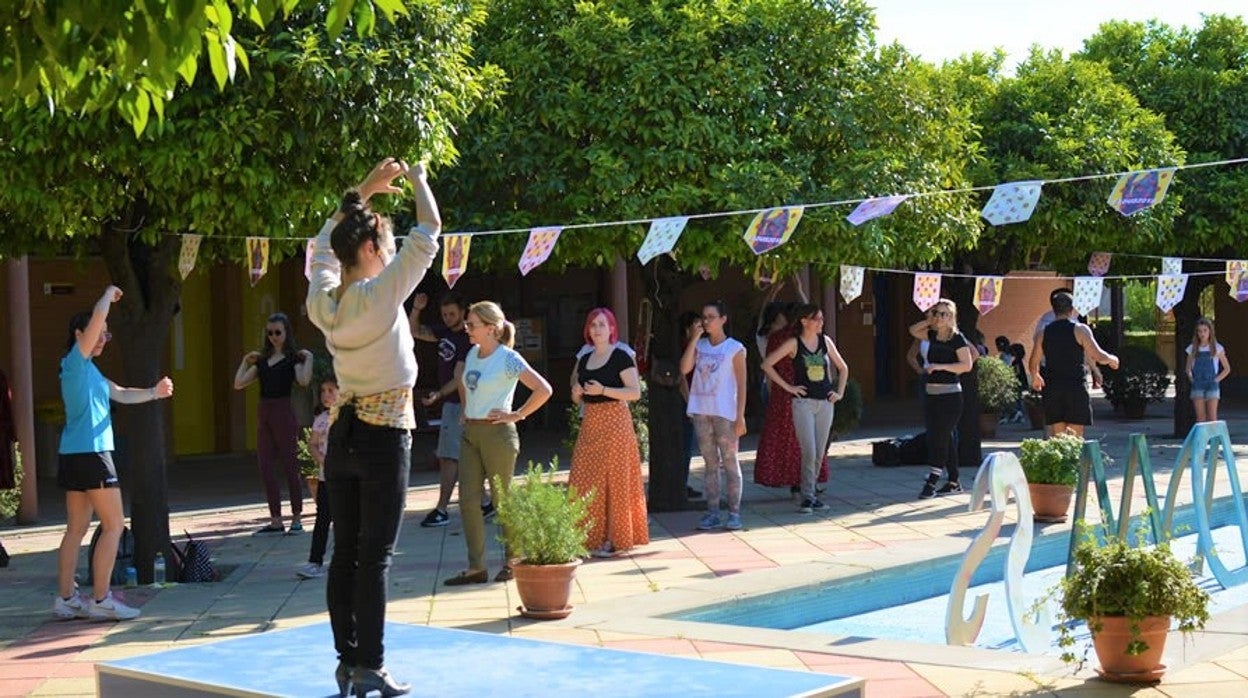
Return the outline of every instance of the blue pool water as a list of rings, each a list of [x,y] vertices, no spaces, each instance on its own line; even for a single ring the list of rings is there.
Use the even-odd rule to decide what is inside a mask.
[[[681,613],[679,619],[844,636],[945,644],[945,623],[949,589],[960,564],[961,555],[920,562],[836,581],[832,584],[773,593],[718,606],[705,607]],[[1020,651],[1008,615],[1003,578],[1006,546],[998,544],[978,568],[965,598],[963,616],[969,616],[976,596],[987,593],[989,597],[985,623],[974,645],[981,648]],[[1029,604],[1052,590],[1064,575],[1069,542],[1068,534],[1036,536],[1023,580],[1023,598]],[[1244,551],[1229,499],[1215,503],[1211,516],[1214,545],[1225,565],[1232,570],[1245,564]],[[1199,583],[1211,594],[1213,615],[1248,603],[1248,585],[1224,589],[1211,577],[1206,565]],[[1180,559],[1189,560],[1195,555],[1197,540],[1194,533],[1171,541],[1171,548]],[[1175,531],[1193,531],[1194,519],[1189,508],[1175,513]],[[1057,600],[1052,597],[1047,603],[1056,618]],[[1086,629],[1075,632],[1076,640],[1086,635]],[[1061,654],[1054,646],[1050,653]]]

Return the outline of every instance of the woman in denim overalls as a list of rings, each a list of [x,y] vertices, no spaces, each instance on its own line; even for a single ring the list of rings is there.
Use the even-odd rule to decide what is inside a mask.
[[[1197,320],[1191,344],[1188,349],[1186,370],[1191,384],[1191,394],[1197,422],[1218,421],[1217,411],[1220,398],[1220,383],[1230,372],[1230,366],[1227,360],[1223,346],[1217,342],[1212,322],[1205,317]]]

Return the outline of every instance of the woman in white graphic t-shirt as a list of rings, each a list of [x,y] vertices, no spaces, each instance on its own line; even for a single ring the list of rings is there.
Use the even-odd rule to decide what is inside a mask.
[[[692,374],[687,412],[694,425],[700,450],[705,462],[705,491],[708,510],[699,522],[698,530],[710,530],[721,527],[733,530],[742,528],[740,513],[742,474],[737,454],[739,437],[746,433],[744,413],[746,384],[745,346],[724,332],[728,317],[725,304],[721,301],[713,301],[702,308],[701,333],[694,331],[681,359],[680,367],[683,374]],[[720,470],[726,474],[728,513],[726,520],[720,520]]]

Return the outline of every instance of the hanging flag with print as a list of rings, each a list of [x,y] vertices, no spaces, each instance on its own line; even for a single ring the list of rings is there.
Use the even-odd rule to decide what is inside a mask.
[[[535,268],[545,262],[553,251],[562,229],[561,227],[531,228],[529,238],[519,263],[519,270],[524,277]]]
[[[466,271],[472,236],[467,234],[443,236],[444,250],[442,269],[442,274],[447,283],[449,288],[453,288],[457,281]]]
[[[1000,302],[1003,283],[1003,277],[997,276],[983,276],[976,279],[975,293],[976,305],[981,315],[986,315],[998,306]]]
[[[753,252],[757,255],[765,253],[782,245],[789,239],[802,217],[804,209],[800,206],[769,209],[757,214],[747,229],[743,237]]]
[[[247,237],[245,243],[251,288],[255,286],[266,273],[269,261],[269,239],[264,237]]]
[[[658,255],[671,253],[675,245],[686,226],[688,221],[688,217],[672,217],[668,218],[657,219],[652,222],[646,237],[637,255],[639,261],[643,266]]]
[[[873,197],[862,202],[847,216],[847,220],[854,226],[858,226],[868,221],[891,214],[899,204],[906,200],[906,194],[881,197]]]
[[[1028,221],[1031,216],[1039,199],[1043,182],[1037,180],[1006,183],[995,187],[993,193],[981,214],[990,224],[997,226]]]
[[[1133,172],[1123,175],[1114,186],[1107,201],[1108,205],[1125,216],[1130,216],[1160,203],[1164,198],[1176,168],[1162,168]]]
[[[1096,252],[1091,255],[1087,268],[1090,274],[1097,276],[1103,276],[1108,272],[1113,254],[1106,252]]]
[[[757,256],[756,266],[753,275],[753,280],[756,287],[762,289],[772,284],[779,275],[779,260],[773,256],[769,258],[764,256]]]
[[[1227,284],[1233,288],[1236,284],[1236,280],[1241,272],[1248,271],[1248,260],[1226,260],[1226,272],[1225,276]]]
[[[196,234],[183,234],[182,238],[178,264],[178,268],[182,279],[185,280],[194,268],[201,242],[203,236]]]
[[[1162,261],[1162,275],[1177,275],[1182,273],[1182,258],[1168,257],[1164,257]]]
[[[1158,275],[1156,297],[1156,306],[1164,313],[1169,313],[1177,303],[1181,301],[1184,295],[1189,275],[1183,274]]]
[[[316,238],[309,238],[306,243],[305,250],[305,267],[304,271],[305,277],[310,283],[311,280],[311,266],[316,246],[315,242]]]
[[[864,267],[856,266],[840,265],[840,294],[846,303],[852,302],[861,295],[864,281]]]
[[[1098,276],[1093,277],[1075,277],[1073,289],[1074,308],[1079,315],[1086,315],[1095,309],[1099,307],[1103,291],[1103,279]]]
[[[1236,276],[1234,282],[1230,284],[1229,296],[1237,302],[1243,302],[1248,299],[1248,271],[1239,271]]]
[[[921,311],[925,311],[931,307],[940,299],[941,277],[940,273],[916,273],[914,281],[913,301]]]

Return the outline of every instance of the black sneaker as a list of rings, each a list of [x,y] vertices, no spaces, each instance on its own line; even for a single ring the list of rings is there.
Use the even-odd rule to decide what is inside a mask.
[[[686,490],[687,499],[700,499],[703,497],[703,493],[687,485]]]
[[[449,514],[440,510],[436,509],[430,511],[428,515],[424,518],[420,524],[423,527],[440,527],[447,526],[449,522]]]
[[[496,513],[496,509],[492,502],[484,504],[481,508],[482,514],[484,521],[489,521],[493,519]]]
[[[936,493],[936,487],[935,482],[927,481],[924,485],[919,495],[919,499],[929,499],[934,497]]]
[[[812,507],[811,507],[813,511],[822,511],[827,509],[827,505],[820,500],[816,498],[812,503]]]
[[[803,499],[798,509],[799,513],[807,514],[811,514],[815,507],[816,501],[809,499]]]
[[[964,490],[958,481],[949,481],[935,492],[935,496],[943,496],[953,494],[963,493]]]

